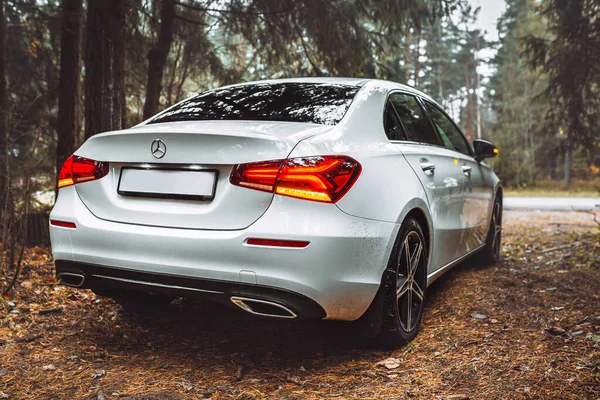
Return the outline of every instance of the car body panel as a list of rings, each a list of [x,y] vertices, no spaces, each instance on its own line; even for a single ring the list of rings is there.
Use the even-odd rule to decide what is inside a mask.
[[[342,212],[334,205],[276,196],[268,210],[257,222],[247,229],[224,231],[197,230],[144,226],[106,221],[97,218],[85,207],[73,187],[61,188],[60,199],[52,211],[50,219],[76,222],[77,229],[64,228],[51,225],[50,230],[54,258],[131,270],[227,281],[250,283],[289,290],[310,297],[326,310],[327,319],[353,320],[359,318],[369,306],[379,287],[382,274],[394,242],[394,234],[398,228],[396,224],[353,217]],[[260,246],[250,246],[244,243],[249,237],[309,240],[311,245],[304,249],[269,248]],[[247,282],[247,276],[252,276],[255,282]]]

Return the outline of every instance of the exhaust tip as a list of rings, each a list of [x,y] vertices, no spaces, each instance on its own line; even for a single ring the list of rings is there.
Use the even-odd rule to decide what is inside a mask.
[[[265,300],[255,299],[243,297],[232,296],[230,299],[232,303],[249,313],[256,315],[276,318],[293,319],[297,318],[297,314],[287,307],[277,303]]]
[[[56,275],[59,283],[67,286],[79,288],[84,284],[85,280],[85,275],[78,273],[63,272]]]

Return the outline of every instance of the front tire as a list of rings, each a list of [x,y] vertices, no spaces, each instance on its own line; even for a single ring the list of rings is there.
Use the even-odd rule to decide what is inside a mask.
[[[485,265],[491,266],[496,264],[500,260],[500,255],[502,232],[502,203],[501,199],[498,195],[494,202],[489,230],[487,235],[485,247],[481,251],[479,257],[479,261]]]
[[[428,251],[424,234],[419,222],[410,216],[402,224],[396,243],[392,252],[384,280],[383,322],[380,337],[383,344],[389,347],[400,347],[413,340],[420,327],[424,306],[427,276]]]

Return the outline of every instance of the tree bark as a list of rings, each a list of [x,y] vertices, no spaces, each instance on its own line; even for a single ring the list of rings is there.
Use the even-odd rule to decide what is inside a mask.
[[[7,26],[5,10],[6,6],[6,0],[0,0],[0,208],[0,272],[4,268],[3,259],[8,237],[8,231],[11,213],[9,215],[10,192],[10,187],[9,138],[9,122],[8,124],[9,113],[8,90],[6,76],[6,46]]]
[[[564,174],[563,183],[566,187],[570,184],[571,176],[571,147],[569,141],[567,141],[566,144],[564,156]]]
[[[160,101],[160,97],[162,86],[162,79],[167,58],[173,39],[175,8],[175,0],[164,0],[162,3],[160,28],[157,42],[154,48],[149,51],[148,56],[149,63],[145,102],[144,105],[143,119],[149,118],[158,112]]]
[[[85,80],[85,139],[101,132],[122,129],[125,118],[124,95],[124,38],[125,16],[129,1],[117,0],[88,0],[85,60],[86,73]]]
[[[61,40],[59,91],[59,103],[57,127],[58,138],[57,145],[57,174],[66,159],[73,153],[76,140],[80,132],[79,115],[80,80],[81,68],[81,54],[82,0],[63,0],[62,7]]]
[[[9,115],[8,110],[8,93],[6,75],[6,27],[7,25],[5,12],[6,0],[0,0],[0,160],[1,164],[0,169],[0,201],[4,199],[8,182],[8,171],[9,165],[8,152],[9,134],[8,119]],[[4,200],[0,203],[4,205]]]

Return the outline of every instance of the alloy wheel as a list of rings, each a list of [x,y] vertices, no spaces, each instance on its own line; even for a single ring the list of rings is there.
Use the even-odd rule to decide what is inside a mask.
[[[398,316],[401,328],[406,332],[411,332],[418,323],[424,300],[425,281],[424,274],[426,255],[424,254],[425,248],[422,238],[416,231],[410,230],[406,235],[402,243],[398,258],[396,288],[396,300],[398,308]]]

